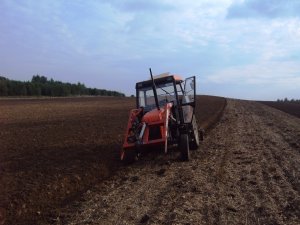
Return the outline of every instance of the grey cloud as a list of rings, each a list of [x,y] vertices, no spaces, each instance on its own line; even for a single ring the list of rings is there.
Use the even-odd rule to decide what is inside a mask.
[[[153,1],[145,0],[131,0],[127,1],[113,0],[106,1],[106,2],[119,9],[123,11],[132,12],[149,12],[147,11],[154,12],[163,11],[172,10],[174,7],[171,5],[164,3],[163,3],[158,0],[151,0]]]
[[[166,12],[174,11],[178,9],[173,5],[164,2],[159,0],[129,0],[125,1],[119,0],[104,0],[106,4],[110,5],[113,8],[123,13],[128,13],[134,15],[132,19],[126,23],[126,32],[131,34],[135,34],[143,32],[146,35],[150,33],[157,32],[161,32],[160,28],[162,23],[161,19]]]
[[[269,19],[281,17],[282,18],[287,17],[285,18],[292,17],[300,17],[300,0],[246,0],[241,3],[236,2],[231,5],[228,10],[227,15],[227,19],[242,18],[256,18],[254,17],[271,18]]]
[[[152,1],[129,1],[123,5],[123,9],[127,11],[135,11],[133,12],[142,11],[160,11],[171,10],[173,7],[169,5],[158,3],[160,2]]]

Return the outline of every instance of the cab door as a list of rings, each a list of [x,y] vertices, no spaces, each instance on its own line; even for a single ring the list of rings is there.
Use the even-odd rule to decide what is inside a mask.
[[[196,83],[195,76],[193,76],[185,79],[184,88],[183,98],[182,105],[191,105],[189,106],[195,107],[196,95]]]
[[[184,86],[184,90],[182,102],[182,110],[184,123],[191,123],[193,118],[194,111],[196,99],[196,83],[195,76],[193,76],[186,79],[185,80]]]

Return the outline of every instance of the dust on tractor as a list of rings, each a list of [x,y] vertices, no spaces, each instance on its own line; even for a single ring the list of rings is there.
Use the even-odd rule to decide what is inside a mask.
[[[130,113],[123,146],[121,153],[121,159],[127,162],[131,162],[137,159],[142,151],[148,147],[163,147],[165,154],[171,146],[177,146],[181,153],[182,160],[187,161],[190,159],[190,149],[198,149],[201,140],[203,140],[203,133],[201,129],[199,132],[195,115],[196,96],[196,84],[195,75],[184,80],[180,76],[167,73],[152,77],[152,70],[150,70],[151,79],[136,83],[136,109],[132,109]]]

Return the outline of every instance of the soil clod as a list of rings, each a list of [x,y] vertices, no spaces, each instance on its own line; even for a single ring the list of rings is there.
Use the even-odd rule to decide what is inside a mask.
[[[163,176],[165,174],[166,170],[166,169],[163,168],[157,171],[156,172],[157,175],[159,176]]]
[[[134,176],[129,179],[133,182],[137,182],[139,179],[139,177],[138,176]]]
[[[140,223],[143,224],[147,223],[149,221],[150,217],[148,214],[146,214],[141,218]]]

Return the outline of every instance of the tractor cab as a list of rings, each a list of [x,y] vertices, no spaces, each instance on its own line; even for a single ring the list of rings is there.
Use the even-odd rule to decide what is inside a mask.
[[[195,75],[184,80],[179,76],[166,73],[153,77],[150,68],[151,79],[136,83],[136,109],[132,109],[129,116],[123,147],[121,151],[121,160],[126,160],[139,157],[141,151],[147,146],[163,146],[166,153],[169,146],[176,144],[181,150],[183,160],[189,160],[189,147],[194,148],[198,148],[199,144],[199,140],[197,124],[195,116],[195,98],[196,90]]]
[[[155,109],[162,108],[168,103],[172,103],[173,108],[173,112],[176,116],[176,120],[187,123],[191,122],[194,109],[195,105],[195,96],[196,92],[195,83],[195,77],[189,77],[184,81],[180,76],[176,75],[170,75],[169,73],[165,73],[153,77],[155,86],[153,88],[153,84],[152,80],[143,81],[136,84],[136,102],[137,108],[143,108],[144,114]],[[156,92],[158,104],[157,108],[155,97],[155,92]]]

